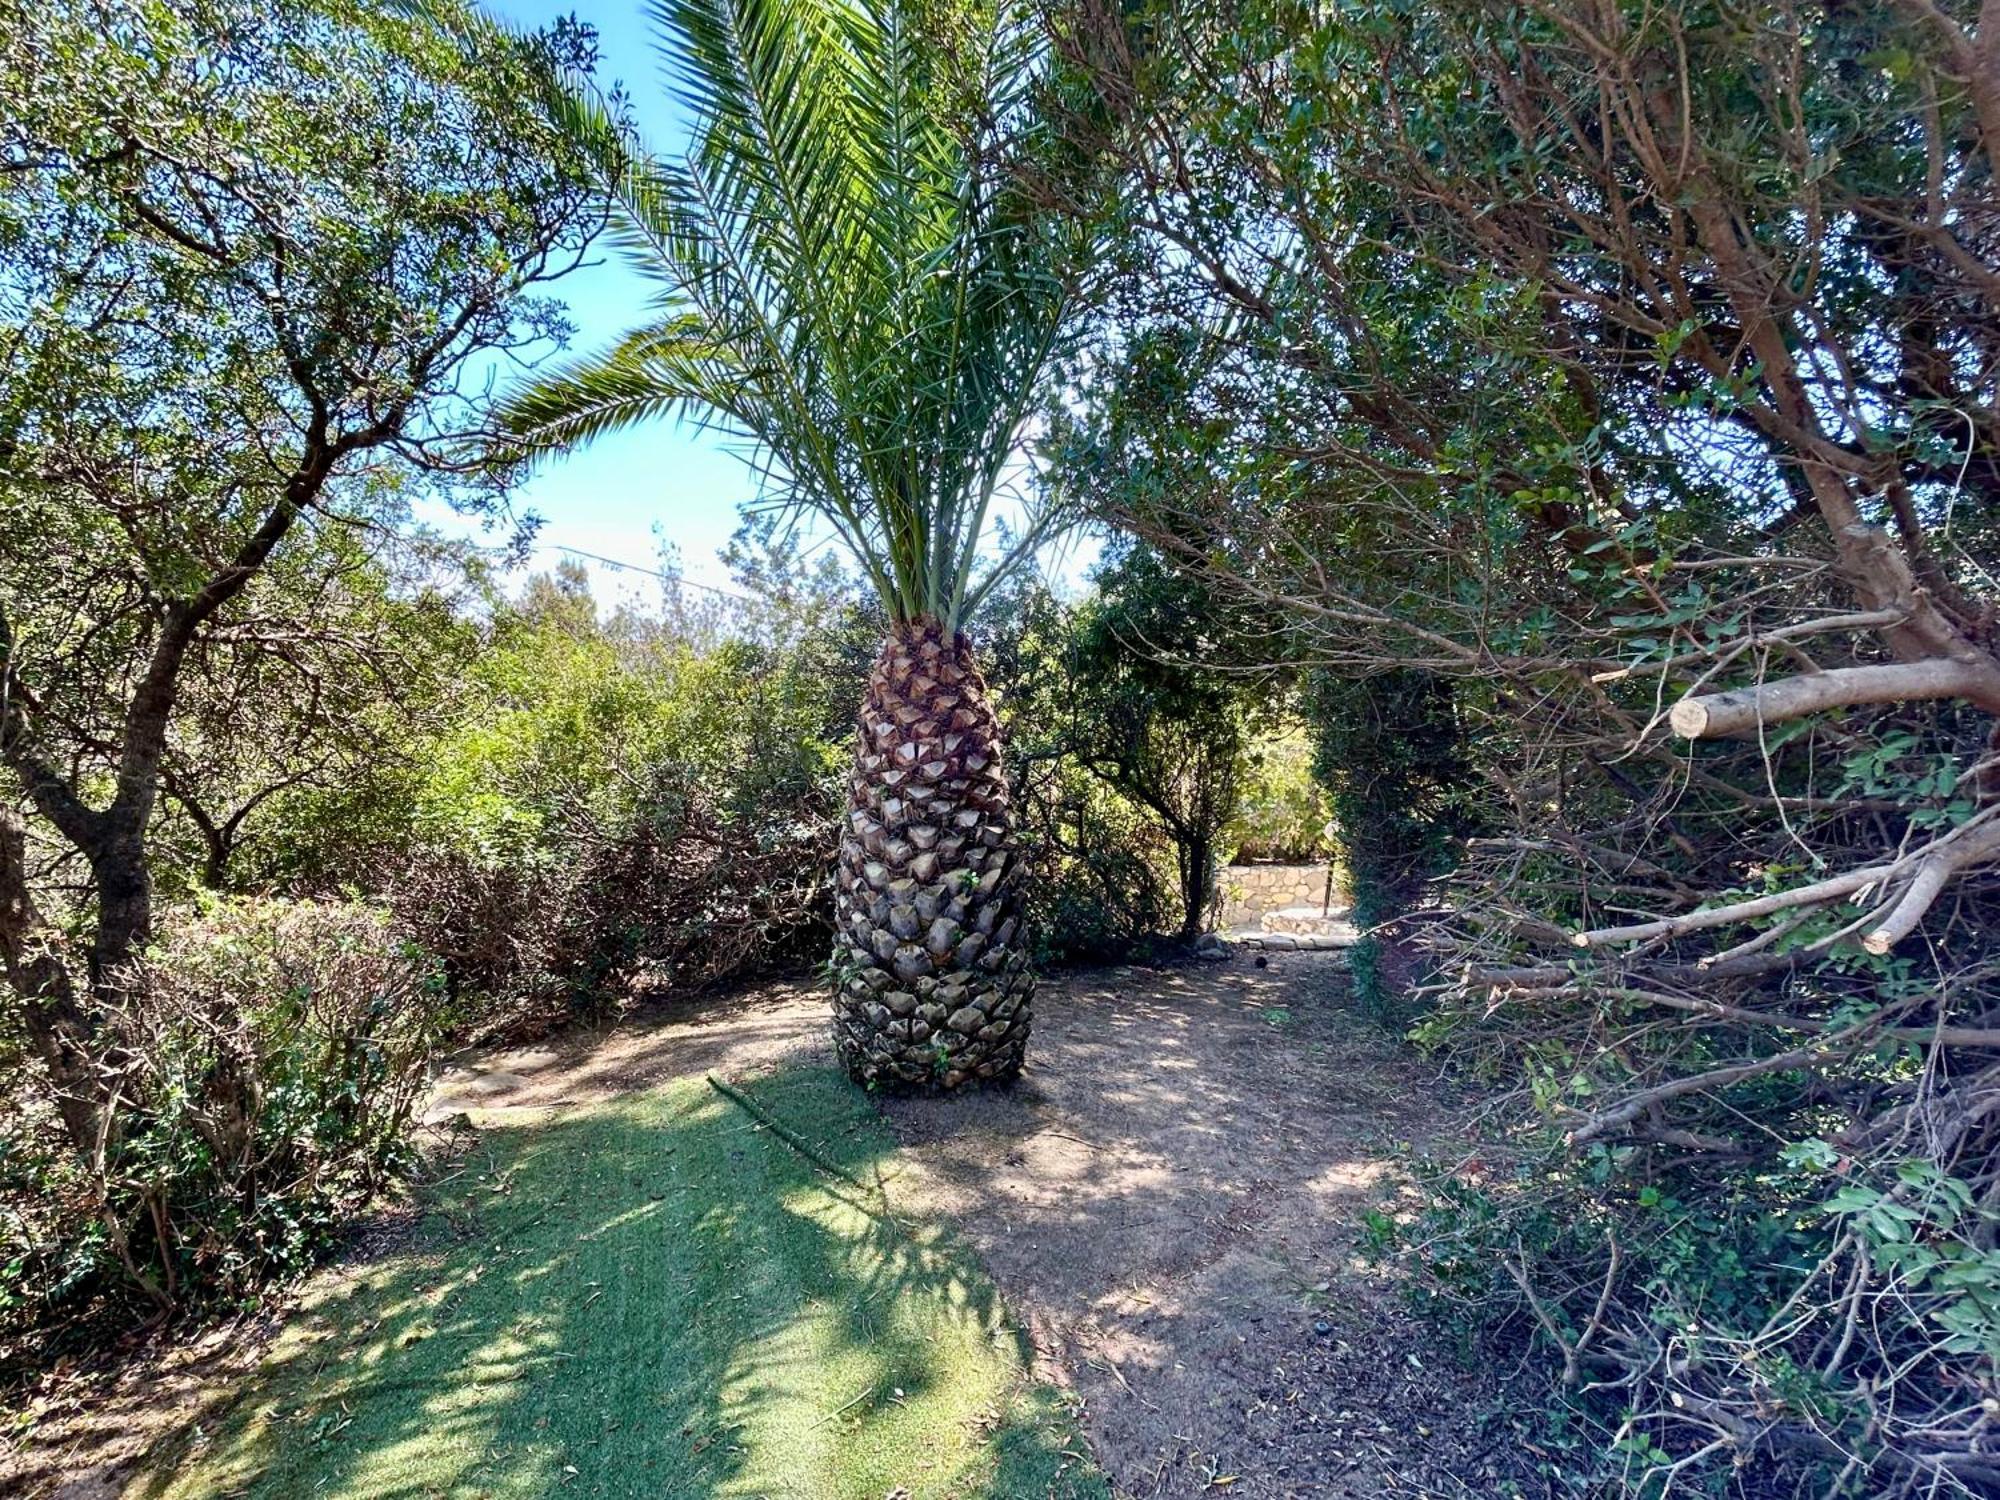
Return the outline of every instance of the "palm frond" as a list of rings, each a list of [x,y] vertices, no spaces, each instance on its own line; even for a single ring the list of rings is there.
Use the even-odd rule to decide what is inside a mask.
[[[680,413],[746,430],[748,406],[739,399],[743,386],[730,344],[717,345],[699,318],[684,316],[666,324],[635,330],[609,349],[539,372],[535,380],[512,389],[496,408],[496,423],[516,457],[570,447],[622,428]]]
[[[653,0],[673,93],[695,123],[691,150],[671,165],[646,149],[583,80],[561,80],[548,101],[551,118],[598,166],[613,213],[613,243],[657,288],[658,321],[601,354],[545,372],[506,399],[506,430],[525,447],[561,446],[668,413],[719,421],[764,450],[760,467],[783,476],[777,504],[825,518],[854,551],[895,618],[933,616],[954,629],[984,589],[972,586],[993,504],[1045,379],[1061,359],[1074,305],[1070,268],[1048,228],[1014,194],[1003,167],[1007,135],[1025,119],[1040,58],[1035,20],[1021,0],[991,0],[955,11],[910,0]],[[960,31],[938,35],[941,16],[956,16]]]

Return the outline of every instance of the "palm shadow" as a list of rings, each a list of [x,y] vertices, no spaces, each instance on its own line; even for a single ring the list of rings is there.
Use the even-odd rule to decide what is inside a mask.
[[[917,1451],[943,1475],[956,1460],[977,1494],[1039,1494],[1074,1465],[1062,1453],[1075,1442],[1053,1411],[1009,1423],[1015,1383],[994,1374],[1026,1367],[994,1287],[960,1245],[927,1226],[898,1223],[871,1190],[893,1145],[862,1097],[820,1067],[792,1067],[746,1085],[758,1105],[809,1136],[841,1176],[827,1175],[700,1081],[489,1130],[425,1192],[429,1211],[412,1244],[381,1262],[350,1269],[309,1301],[217,1430],[144,1478],[132,1494],[357,1495],[722,1495],[758,1492],[776,1472],[790,1495],[879,1494],[925,1477],[895,1471]],[[969,1407],[960,1433],[938,1433],[934,1395]],[[996,1340],[1015,1358],[993,1360]]]

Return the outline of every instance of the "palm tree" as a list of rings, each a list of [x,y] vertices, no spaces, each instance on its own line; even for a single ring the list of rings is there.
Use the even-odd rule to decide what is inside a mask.
[[[687,159],[670,164],[642,149],[586,87],[559,90],[556,113],[604,168],[618,247],[658,288],[650,320],[609,349],[538,378],[504,403],[506,428],[532,450],[572,445],[614,428],[676,414],[744,437],[771,502],[832,527],[881,598],[891,623],[867,687],[838,864],[834,1034],[843,1063],[858,1081],[900,1089],[1012,1078],[1023,1065],[1034,983],[1022,927],[1020,879],[996,719],[962,627],[990,588],[1046,539],[1054,513],[1033,512],[998,560],[981,560],[994,500],[1019,461],[1021,431],[1064,347],[1076,298],[1049,220],[1035,215],[1002,161],[1031,125],[1036,33],[1029,11],[1012,0],[661,0],[654,11],[678,96],[695,120]]]

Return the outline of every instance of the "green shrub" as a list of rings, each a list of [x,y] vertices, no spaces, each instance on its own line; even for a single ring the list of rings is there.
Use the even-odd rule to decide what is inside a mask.
[[[378,859],[372,879],[411,929],[441,960],[469,1027],[479,1034],[534,1032],[575,1014],[650,994],[677,993],[823,959],[831,926],[830,877],[848,740],[868,658],[865,621],[834,605],[795,615],[762,611],[722,632],[690,629],[685,621],[620,615],[601,622],[579,579],[540,580],[521,607],[501,615],[471,674],[458,717],[424,754],[404,843]]]
[[[603,809],[575,805],[507,858],[481,859],[447,848],[418,848],[391,895],[399,914],[441,961],[469,1036],[534,1035],[580,1012],[671,994],[680,995],[786,968],[801,969],[824,958],[831,925],[832,800],[823,787],[805,787],[759,814],[732,816],[716,805],[715,790],[685,781],[672,765],[661,765],[625,799]]]
[[[382,910],[357,904],[215,899],[170,912],[106,1026],[105,1055],[120,1074],[101,1160],[85,1162],[60,1137],[39,1068],[10,1068],[13,1090],[0,1141],[0,1328],[46,1327],[107,1300],[140,1295],[163,1309],[244,1297],[266,1280],[304,1266],[402,1160],[412,1111],[426,1084],[432,1048],[450,1020],[435,963],[398,935]]]
[[[1995,1217],[1968,1182],[1918,1157],[1860,1168],[1830,1141],[1813,1138],[1723,1179],[1655,1167],[1642,1175],[1634,1148],[1596,1144],[1577,1154],[1547,1131],[1457,1163],[1419,1168],[1420,1208],[1406,1220],[1370,1215],[1370,1251],[1404,1260],[1416,1309],[1454,1334],[1466,1351],[1535,1344],[1548,1359],[1542,1446],[1561,1452],[1549,1471],[1556,1493],[1662,1495],[1669,1455],[1689,1425],[1724,1430],[1742,1450],[1737,1469],[1760,1484],[1805,1475],[1826,1496],[1877,1495],[1880,1472],[1911,1471],[1882,1449],[1882,1411],[1950,1404],[1987,1389],[2000,1360],[2000,1252],[1993,1248]],[[1947,1470],[1935,1494],[1980,1493],[1975,1465]]]
[[[1427,882],[1452,866],[1456,842],[1476,825],[1467,800],[1474,776],[1452,684],[1428,673],[1398,668],[1364,677],[1343,677],[1319,670],[1308,675],[1301,705],[1314,741],[1313,771],[1330,796],[1335,843],[1346,872],[1353,920],[1365,935],[1350,951],[1353,992],[1362,1011],[1398,1027],[1408,1021],[1406,955],[1397,950],[1394,929],[1381,930],[1419,905]]]
[[[1145,953],[1178,921],[1180,900],[1173,883],[1173,861],[1160,836],[1127,800],[1075,765],[1055,765],[1024,781],[1015,807],[1022,853],[1033,876],[1027,885],[1029,919],[1038,964],[1116,961]]]
[[[1305,864],[1325,856],[1332,841],[1332,804],[1329,794],[1315,774],[1316,739],[1303,725],[1282,723],[1272,731],[1253,737],[1246,752],[1239,810],[1225,830],[1224,845],[1235,853],[1225,861],[1239,863],[1254,859]]]

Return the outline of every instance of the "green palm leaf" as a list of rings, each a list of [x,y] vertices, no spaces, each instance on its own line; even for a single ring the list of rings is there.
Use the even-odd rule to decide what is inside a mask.
[[[657,287],[652,321],[604,351],[545,372],[507,395],[500,418],[518,451],[533,453],[582,443],[604,432],[671,415],[717,424],[751,441],[780,506],[826,518],[855,552],[895,619],[935,618],[955,630],[996,574],[973,585],[992,505],[1020,453],[1022,428],[1067,346],[1079,259],[1029,207],[1004,168],[1014,135],[1031,120],[1030,97],[1041,59],[1033,15],[1012,0],[950,8],[891,0],[659,0],[652,9],[676,96],[696,124],[685,161],[665,163],[634,138],[583,80],[558,80],[547,103],[553,118],[597,162],[612,209],[611,243]],[[1058,518],[1040,512],[1004,565],[1021,561]]]

